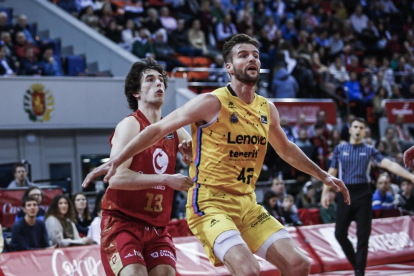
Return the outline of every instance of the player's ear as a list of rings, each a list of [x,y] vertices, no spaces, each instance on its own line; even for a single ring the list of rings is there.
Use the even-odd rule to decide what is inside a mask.
[[[233,64],[228,62],[227,62],[225,66],[226,66],[226,69],[229,74],[232,75],[234,71],[233,66]]]
[[[138,100],[140,100],[140,93],[139,92],[137,93],[131,94]]]

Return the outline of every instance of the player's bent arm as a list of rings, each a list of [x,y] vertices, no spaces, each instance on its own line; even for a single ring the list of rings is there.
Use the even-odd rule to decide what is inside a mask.
[[[143,150],[153,145],[164,136],[188,124],[199,122],[209,122],[215,117],[220,110],[221,104],[217,97],[212,94],[203,94],[194,98],[181,107],[171,113],[162,120],[148,127],[132,139],[124,149],[113,160],[113,164],[115,168],[133,156],[139,153]]]
[[[410,173],[397,163],[390,160],[386,158],[385,158],[381,161],[380,166],[380,167],[389,171],[405,179],[412,181],[414,181],[414,175]]]
[[[115,175],[109,180],[109,187],[113,189],[128,190],[136,190],[149,188],[161,185],[166,185],[166,179],[169,175],[152,175],[140,174],[129,169],[133,158],[127,159],[127,161],[120,165]],[[118,124],[116,128],[115,134],[112,140],[111,158],[120,152],[128,143],[132,138],[139,134],[140,130],[140,125],[134,117],[127,117]]]

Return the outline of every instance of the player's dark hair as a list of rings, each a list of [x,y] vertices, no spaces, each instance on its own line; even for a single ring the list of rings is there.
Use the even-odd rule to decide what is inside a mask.
[[[358,117],[357,117],[351,121],[351,126],[353,122],[356,121],[360,122],[360,123],[364,124],[365,128],[367,125],[366,120],[362,118]]]
[[[228,41],[223,45],[223,55],[225,62],[232,62],[232,51],[234,46],[240,44],[250,44],[256,47],[257,48],[259,48],[259,42],[255,39],[254,39],[247,35],[243,34],[238,34],[234,36]]]
[[[132,95],[139,92],[141,88],[141,80],[144,72],[147,70],[153,69],[157,71],[162,75],[164,82],[165,88],[167,88],[167,76],[164,68],[153,59],[149,57],[134,63],[131,68],[126,78],[125,83],[125,87],[124,92],[126,96],[128,102],[129,108],[135,111],[138,109],[138,104],[137,99]]]

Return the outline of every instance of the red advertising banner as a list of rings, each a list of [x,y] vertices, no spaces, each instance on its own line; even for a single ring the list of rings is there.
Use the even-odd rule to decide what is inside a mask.
[[[21,200],[24,193],[27,189],[12,189],[8,190],[4,189],[0,191],[0,209],[1,207],[0,216],[0,224],[2,227],[11,228],[15,220],[16,215],[21,209],[22,202]],[[52,200],[57,194],[62,194],[62,188],[58,187],[54,187],[52,188],[41,188],[44,194],[44,198],[42,206],[46,211]]]
[[[404,123],[414,123],[414,100],[386,100],[384,101],[385,105],[385,108],[388,120],[388,122],[394,124],[395,122],[396,116],[401,115],[405,116],[404,117]]]
[[[6,276],[19,276],[23,275],[38,276],[101,276],[105,275],[100,255],[100,250],[98,245],[91,246],[85,246],[64,248],[40,250],[0,254],[0,265],[1,269]]]
[[[380,219],[374,219],[372,223],[372,229],[369,243],[368,266],[414,261],[414,218],[406,216],[400,217]],[[306,226],[298,228],[298,230],[314,251],[321,263],[323,271],[328,271],[347,270],[352,269],[335,237],[334,230],[334,224]],[[354,221],[349,228],[348,237],[356,248],[357,237],[356,236],[356,226]]]
[[[320,110],[325,110],[327,115],[326,118],[327,123],[334,125],[338,124],[337,123],[336,118],[336,107],[334,101],[330,99],[323,100],[301,99],[269,99],[274,103],[278,110],[280,116],[284,116],[287,117],[290,124],[295,124],[297,120],[297,115],[304,114],[306,117],[306,122],[309,124],[314,124],[316,121],[316,113]]]

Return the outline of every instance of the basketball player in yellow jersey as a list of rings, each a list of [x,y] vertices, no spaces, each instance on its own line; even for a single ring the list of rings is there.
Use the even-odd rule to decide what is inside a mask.
[[[238,34],[223,45],[223,53],[226,63],[226,68],[231,77],[230,85],[196,97],[158,122],[148,127],[132,140],[119,155],[90,173],[84,181],[84,185],[97,176],[107,174],[104,180],[108,181],[120,164],[155,143],[165,135],[187,124],[192,124],[193,148],[193,163],[190,169],[190,175],[193,179],[195,185],[189,190],[187,206],[187,219],[192,232],[202,243],[212,263],[216,265],[224,263],[233,275],[260,275],[260,266],[252,254],[255,253],[278,267],[284,276],[299,276],[308,275],[310,265],[309,260],[297,249],[284,227],[257,203],[254,191],[256,181],[260,173],[268,141],[282,158],[296,168],[320,179],[327,185],[343,193],[345,202],[349,204],[349,193],[342,181],[324,172],[316,165],[294,144],[289,141],[279,124],[279,115],[275,105],[255,93],[255,86],[259,76],[260,64],[257,41],[244,34]]]

